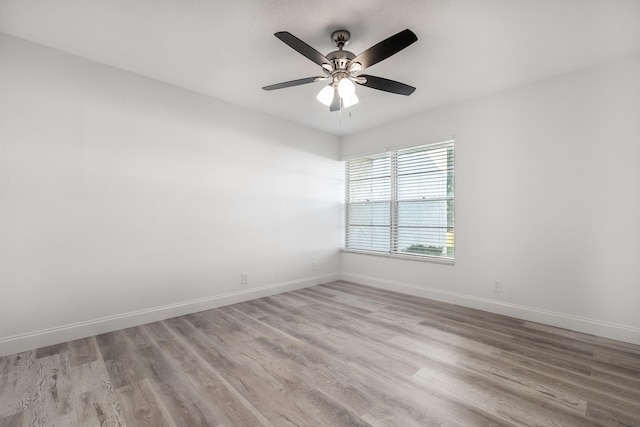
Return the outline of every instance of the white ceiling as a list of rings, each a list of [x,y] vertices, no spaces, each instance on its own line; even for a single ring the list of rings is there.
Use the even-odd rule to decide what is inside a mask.
[[[424,0],[402,1],[380,0],[309,1],[297,0],[0,0],[0,31],[217,98],[339,135],[346,135],[442,105],[503,90],[547,77],[640,52],[640,0]],[[381,40],[406,28],[415,32],[420,40],[396,55],[368,69],[367,73],[400,81],[419,88],[412,96],[405,97],[358,86],[361,103],[353,108],[351,117],[330,112],[314,98],[324,83],[317,83],[269,92],[260,89],[265,85],[322,74],[320,68],[273,36],[276,31],[289,31],[324,54],[334,50],[329,37],[331,31],[342,28],[351,31],[352,41],[346,49],[358,54]]]

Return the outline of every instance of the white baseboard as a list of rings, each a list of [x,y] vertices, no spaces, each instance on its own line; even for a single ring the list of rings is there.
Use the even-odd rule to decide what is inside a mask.
[[[8,337],[0,339],[0,357],[20,352],[109,332],[152,322],[255,299],[338,280],[343,280],[369,286],[468,307],[539,323],[640,345],[640,329],[628,326],[530,307],[432,288],[349,273],[333,273],[208,297],[86,321]]]
[[[340,279],[339,272],[316,276],[234,292],[218,295],[152,308],[75,323],[0,339],[0,356],[7,355],[109,332],[210,309],[251,300],[316,285],[335,281]]]
[[[453,292],[382,279],[357,274],[341,273],[341,279],[346,281],[401,293],[449,303],[476,309],[561,328],[640,345],[640,329],[628,326],[567,314],[531,307],[514,304]]]

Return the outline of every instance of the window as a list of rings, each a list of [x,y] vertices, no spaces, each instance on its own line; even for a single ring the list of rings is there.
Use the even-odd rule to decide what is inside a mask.
[[[347,161],[346,220],[346,235],[345,250],[350,251],[363,251],[394,256],[407,256],[429,258],[454,259],[454,140],[425,145],[358,158]]]

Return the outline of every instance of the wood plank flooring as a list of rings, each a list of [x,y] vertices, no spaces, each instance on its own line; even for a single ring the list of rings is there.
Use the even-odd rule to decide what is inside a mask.
[[[343,282],[336,282],[0,358],[0,427],[18,426],[408,426],[640,426],[640,347],[461,307]]]

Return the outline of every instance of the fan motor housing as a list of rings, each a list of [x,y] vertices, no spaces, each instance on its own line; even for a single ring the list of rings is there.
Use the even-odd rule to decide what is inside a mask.
[[[351,52],[342,50],[337,50],[339,51],[334,51],[325,56],[330,60],[333,65],[335,70],[346,70],[351,60],[355,58],[355,54]]]

